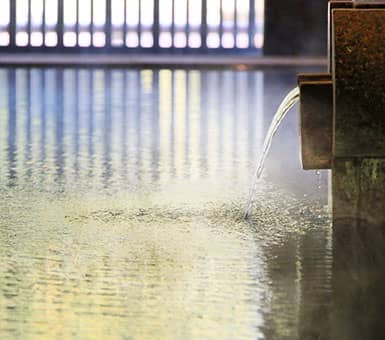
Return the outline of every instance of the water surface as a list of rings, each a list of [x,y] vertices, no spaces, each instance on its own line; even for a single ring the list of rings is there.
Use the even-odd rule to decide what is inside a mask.
[[[253,218],[249,223],[242,218],[255,162],[272,115],[282,96],[295,81],[295,71],[287,70],[280,74],[272,71],[189,70],[17,69],[0,69],[0,338],[28,338],[195,339],[312,339],[328,331],[319,318],[328,308],[331,268],[331,233],[327,205],[327,174],[301,171],[298,156],[297,117],[288,118],[274,144],[265,174],[256,193]]]

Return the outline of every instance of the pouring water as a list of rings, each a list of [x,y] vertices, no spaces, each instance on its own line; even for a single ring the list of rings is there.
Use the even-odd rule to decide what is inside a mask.
[[[245,219],[249,218],[252,212],[253,199],[256,193],[258,180],[261,176],[263,172],[264,167],[266,158],[270,150],[273,138],[279,127],[281,123],[284,119],[290,110],[299,100],[300,96],[300,92],[298,87],[296,87],[287,94],[278,108],[274,116],[267,133],[264,143],[262,153],[257,163],[256,169],[254,173],[252,184],[245,213]]]

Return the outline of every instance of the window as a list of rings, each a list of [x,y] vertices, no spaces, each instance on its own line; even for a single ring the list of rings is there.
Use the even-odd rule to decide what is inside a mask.
[[[194,49],[205,47],[212,49],[259,49],[263,47],[264,27],[264,0],[98,0],[19,0],[1,0],[2,8],[0,15],[0,47],[12,46],[17,47],[56,47],[69,48],[73,47],[86,48],[155,48]]]

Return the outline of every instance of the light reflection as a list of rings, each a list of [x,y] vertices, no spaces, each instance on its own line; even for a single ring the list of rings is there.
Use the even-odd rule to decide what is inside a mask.
[[[7,146],[7,134],[2,132],[5,132],[7,128],[7,123],[9,115],[9,104],[8,100],[9,100],[8,76],[8,72],[4,69],[0,69],[0,83],[3,84],[0,88],[0,103],[3,103],[0,112],[0,129],[2,133],[0,135],[0,150],[0,177],[5,178],[7,173],[7,167],[5,161],[5,154],[4,150],[6,150]]]
[[[25,123],[25,133],[24,131],[25,137],[24,145],[23,170],[24,168],[23,176],[26,180],[30,181],[32,177],[33,173],[32,158],[32,110],[31,111],[32,106],[31,89],[32,84],[31,79],[31,70],[27,70],[26,79],[26,110],[25,114],[26,118]]]
[[[94,70],[92,75],[93,85],[92,83],[93,95],[92,97],[93,101],[92,106],[94,126],[93,131],[93,136],[94,144],[92,149],[94,150],[94,154],[93,154],[88,157],[92,157],[94,166],[93,171],[95,179],[95,182],[100,183],[102,178],[102,169],[103,160],[101,151],[103,148],[103,125],[104,119],[103,119],[105,107],[105,83],[104,72],[101,70]]]
[[[30,110],[29,95],[29,70],[25,69],[18,69],[16,72],[16,96],[15,100],[16,104],[15,110],[16,122],[15,130],[16,138],[16,150],[18,150],[16,157],[16,165],[15,169],[18,174],[22,180],[28,181],[28,179],[25,175],[26,170],[25,153],[25,148],[27,143],[28,137],[28,132],[26,128],[29,117]]]
[[[173,134],[175,137],[173,142],[174,148],[173,152],[175,156],[175,160],[176,178],[184,178],[186,173],[185,164],[186,166],[186,152],[185,148],[186,138],[186,72],[183,70],[178,70],[174,72],[173,91],[173,107],[174,125],[173,123],[174,132]]]
[[[118,185],[117,176],[126,172],[128,181],[151,181],[156,178],[163,182],[176,178],[186,178],[215,177],[219,172],[229,178],[245,164],[244,171],[250,156],[262,140],[262,123],[261,114],[255,114],[255,106],[262,112],[262,88],[259,73],[255,73],[256,81],[239,73],[236,77],[232,71],[219,71],[204,73],[182,70],[130,71],[125,74],[121,71],[85,70],[48,70],[40,71],[36,69],[31,72],[17,72],[17,83],[11,79],[9,85],[17,84],[17,99],[9,99],[7,109],[12,118],[12,112],[16,112],[8,131],[17,131],[10,134],[9,160],[16,160],[18,149],[30,144],[31,148],[15,167],[15,161],[10,162],[9,171],[24,173],[25,163],[40,166],[44,163],[45,183],[75,183],[91,173],[96,182],[104,187]],[[238,158],[236,171],[231,160]],[[15,134],[18,139],[12,147]],[[250,128],[253,132],[243,134]],[[249,101],[257,104],[249,106]],[[13,111],[12,104],[16,105]]]
[[[79,147],[78,133],[79,125],[77,118],[76,120],[78,110],[77,103],[77,92],[78,88],[77,84],[76,73],[74,70],[64,70],[63,79],[63,99],[64,123],[66,130],[66,143],[65,147],[66,151],[65,155],[66,161],[68,165],[65,172],[66,181],[75,181],[79,170]]]
[[[218,140],[219,136],[219,131],[222,127],[221,121],[223,123],[224,115],[223,107],[219,107],[220,98],[224,98],[225,97],[215,95],[216,91],[221,88],[221,83],[219,79],[219,72],[212,71],[208,73],[207,78],[208,87],[207,100],[207,119],[206,117],[207,125],[207,137],[208,141],[207,148],[207,159],[214,160],[208,168],[208,173],[209,177],[215,176],[218,171],[219,161],[218,163],[218,158],[223,156],[218,154],[219,142]],[[216,118],[219,113],[223,117],[220,121]]]
[[[159,73],[159,104],[160,112],[159,110],[160,119],[159,117],[160,131],[160,158],[161,180],[165,181],[165,180],[169,179],[172,169],[170,168],[172,147],[171,135],[172,131],[172,72],[168,70],[161,70]]]
[[[220,88],[222,97],[228,98],[230,99],[227,103],[222,105],[222,114],[223,128],[226,132],[225,136],[227,137],[223,140],[222,149],[224,154],[220,156],[223,158],[223,162],[227,171],[227,176],[232,176],[232,162],[234,154],[232,148],[236,146],[232,142],[236,137],[234,134],[234,128],[235,120],[232,113],[234,112],[235,108],[235,86],[233,76],[233,72],[226,71],[228,72],[223,72],[221,79],[221,86]]]
[[[4,125],[1,135],[7,135],[7,144],[3,152],[5,152],[7,156],[7,164],[6,168],[8,169],[6,178],[8,187],[14,186],[17,179],[18,173],[16,167],[17,159],[18,155],[17,148],[17,126],[16,103],[16,74],[12,71],[8,71],[8,109],[7,107],[8,114],[8,118],[7,125]]]
[[[201,102],[201,93],[200,89],[201,85],[201,73],[198,71],[189,71],[188,75],[189,75],[187,84],[188,104],[187,111],[188,109],[188,118],[189,134],[188,145],[187,150],[189,150],[188,154],[190,166],[189,173],[192,180],[195,180],[199,178],[199,163],[200,155],[199,151],[200,143],[200,128],[201,112],[200,108]]]
[[[30,69],[30,86],[29,90],[30,102],[31,126],[31,139],[29,147],[31,148],[30,153],[31,151],[29,162],[32,169],[33,176],[38,176],[38,172],[36,168],[34,170],[33,164],[39,164],[39,144],[41,136],[39,129],[42,123],[41,110],[44,105],[42,99],[43,95],[42,86],[42,73],[37,69]]]

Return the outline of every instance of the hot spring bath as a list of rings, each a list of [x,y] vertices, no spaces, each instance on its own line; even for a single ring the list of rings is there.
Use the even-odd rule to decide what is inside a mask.
[[[155,338],[200,339],[204,338],[285,339],[304,338],[326,333],[327,325],[319,317],[328,311],[331,291],[331,228],[327,205],[327,173],[302,172],[298,156],[297,117],[290,114],[273,144],[265,175],[257,190],[251,223],[242,220],[256,158],[260,151],[271,116],[282,97],[295,82],[296,70],[260,71],[138,69],[0,69],[0,338],[42,338],[91,337],[132,339]]]

